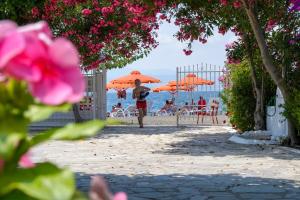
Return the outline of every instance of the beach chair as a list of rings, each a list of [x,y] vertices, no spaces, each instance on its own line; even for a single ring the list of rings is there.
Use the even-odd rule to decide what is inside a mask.
[[[110,113],[110,117],[113,118],[122,118],[126,117],[126,115],[123,109],[119,108],[117,108],[112,112]]]
[[[147,102],[147,112],[149,116],[153,116],[154,114],[152,111],[153,105],[153,101],[149,100]]]
[[[155,114],[155,116],[168,116],[169,115],[167,111],[165,110],[158,110]]]
[[[137,106],[131,105],[127,107],[124,111],[126,117],[133,117],[138,115],[138,111],[136,107]]]

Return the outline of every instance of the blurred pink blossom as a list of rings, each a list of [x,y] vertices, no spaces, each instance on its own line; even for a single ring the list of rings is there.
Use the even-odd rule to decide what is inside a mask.
[[[267,23],[266,31],[269,32],[274,29],[274,28],[277,24],[277,21],[273,19],[270,19]]]
[[[291,11],[300,11],[300,0],[290,0],[291,5],[292,3]]]
[[[87,16],[93,13],[92,12],[90,9],[83,9],[82,12],[83,15]]]
[[[94,176],[96,177],[92,177],[90,190],[89,195],[90,199],[93,200],[127,200],[127,196],[126,193],[122,192],[120,192],[114,195],[112,195],[107,186],[106,182],[103,178],[99,176]]]
[[[23,154],[20,159],[19,162],[20,167],[26,168],[30,168],[35,167],[35,164],[31,161],[30,154],[28,151],[27,153]]]
[[[29,85],[29,89],[33,96],[43,103],[51,105],[61,104],[66,102],[73,103],[78,102],[84,95],[85,84],[83,76],[80,71],[79,64],[79,55],[76,49],[71,42],[63,38],[52,40],[52,34],[46,22],[41,22],[24,26],[18,28],[14,22],[10,21],[0,21],[0,69],[2,69],[4,75],[18,79],[27,81]]]

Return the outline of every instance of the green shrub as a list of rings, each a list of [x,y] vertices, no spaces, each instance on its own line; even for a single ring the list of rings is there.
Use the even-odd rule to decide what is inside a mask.
[[[254,121],[255,99],[253,93],[252,84],[250,74],[250,70],[248,65],[245,61],[240,64],[236,65],[229,65],[230,71],[231,88],[225,89],[223,93],[222,98],[227,107],[229,113],[230,119],[231,124],[238,129],[242,131],[252,130],[254,126]]]

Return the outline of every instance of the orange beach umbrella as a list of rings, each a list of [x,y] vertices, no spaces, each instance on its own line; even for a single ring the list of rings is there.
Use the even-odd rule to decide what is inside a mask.
[[[151,89],[154,91],[152,92],[159,92],[164,91],[175,92],[177,90],[176,86],[172,86],[167,84],[168,85],[164,85],[156,88]],[[184,86],[180,86],[178,89],[178,90],[189,91],[193,89],[194,88]]]
[[[199,77],[198,77],[194,74],[188,74],[187,76],[182,79],[183,80],[178,81],[178,84],[181,86],[186,86],[203,85],[212,85],[215,83],[212,81],[203,79]],[[170,80],[169,85],[174,86],[178,85],[176,81],[171,81]]]
[[[157,87],[152,89],[153,92],[157,92],[166,91],[172,92],[176,91],[176,87],[168,85],[162,85],[164,86]]]
[[[108,90],[112,89],[117,90],[126,90],[130,88],[132,88],[135,86],[132,84],[127,84],[113,83],[111,82],[107,84],[106,89]]]
[[[159,83],[160,81],[161,80],[151,77],[152,76],[143,75],[138,71],[132,71],[129,75],[121,77],[112,81],[111,82],[115,84],[117,83],[120,84],[134,84],[134,82],[137,78],[138,79],[143,83]]]

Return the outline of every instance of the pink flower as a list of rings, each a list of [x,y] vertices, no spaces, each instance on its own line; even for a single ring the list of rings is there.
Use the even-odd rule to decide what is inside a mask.
[[[224,82],[225,78],[225,76],[223,75],[218,78],[218,79],[220,82]]]
[[[188,50],[184,49],[183,52],[184,52],[186,56],[188,56],[192,54],[192,50]]]
[[[289,10],[294,11],[300,11],[300,0],[290,0],[290,2],[292,5],[291,9]]]
[[[35,164],[31,161],[30,157],[30,153],[28,152],[24,154],[23,154],[20,159],[19,161],[19,165],[24,168],[31,168],[35,167]]]
[[[82,12],[83,15],[87,16],[93,13],[92,12],[90,9],[83,9]]]
[[[225,35],[225,34],[227,31],[228,30],[224,27],[219,27],[219,29],[218,33],[223,34],[221,35]]]
[[[234,8],[238,9],[239,8],[240,8],[242,4],[241,3],[240,1],[235,1],[233,4]]]
[[[226,1],[228,0],[220,0],[221,5],[226,6],[228,2]]]
[[[107,186],[106,182],[103,178],[99,176],[94,176],[96,177],[92,177],[90,190],[89,192],[89,196],[91,200],[127,200],[127,196],[126,193],[122,192],[120,192],[114,195],[112,195]]]
[[[127,196],[126,193],[122,192],[118,192],[120,193],[116,193],[113,198],[113,200],[127,200]]]
[[[27,81],[29,85],[29,89],[33,96],[45,104],[54,105],[61,104],[65,102],[73,103],[78,101],[84,96],[85,83],[79,67],[79,56],[77,51],[73,44],[66,39],[60,38],[53,40],[51,38],[51,32],[46,22],[42,22],[17,28],[17,27],[12,21],[0,21],[0,67],[3,71],[3,74],[17,79]]]
[[[272,31],[277,24],[277,21],[272,19],[270,19],[267,23],[266,31],[268,32]]]

